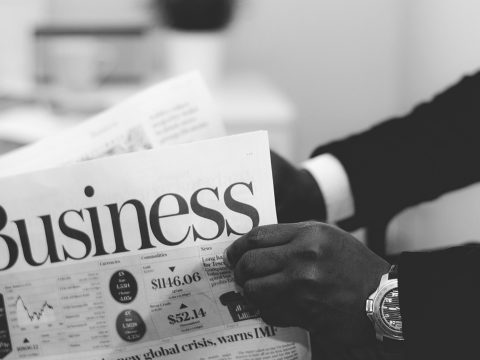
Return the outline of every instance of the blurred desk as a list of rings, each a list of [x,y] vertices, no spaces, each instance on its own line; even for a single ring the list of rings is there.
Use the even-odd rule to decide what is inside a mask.
[[[223,85],[213,91],[213,97],[216,102],[229,134],[233,134],[258,130],[268,130],[272,148],[290,160],[294,159],[294,129],[295,112],[292,103],[277,89],[268,81],[260,76],[248,74],[229,77]],[[56,114],[48,109],[37,105],[27,105],[6,110],[0,112],[0,154],[19,146],[33,142],[54,134],[77,124],[87,116],[76,115]],[[123,91],[114,93],[116,97],[112,97],[112,92],[107,92],[108,104],[119,102],[127,97],[127,93]],[[130,88],[130,93],[136,92]]]
[[[217,102],[228,133],[232,134],[258,130],[268,130],[271,148],[293,162],[295,158],[295,125],[296,113],[293,104],[285,95],[265,78],[254,74],[241,74],[231,77],[216,91],[214,91],[214,96]]]
[[[68,128],[79,123],[79,119],[74,117],[58,116],[42,106],[28,106],[16,107],[0,112],[0,154],[2,154],[24,145],[34,142]]]
[[[17,148],[21,146],[20,144],[13,142],[12,142],[5,140],[0,140],[0,154],[2,154],[8,152]]]

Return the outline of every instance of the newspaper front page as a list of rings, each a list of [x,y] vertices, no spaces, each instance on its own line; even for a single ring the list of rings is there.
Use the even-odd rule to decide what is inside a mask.
[[[204,82],[198,73],[191,73],[161,83],[146,90],[80,125],[38,142],[11,152],[0,157],[0,176],[12,175],[106,156],[154,148],[164,145],[177,144],[217,137],[225,135],[224,127]]]
[[[298,328],[280,328],[269,326],[261,321],[258,311],[247,303],[234,283],[232,272],[224,266],[222,254],[226,246],[255,226],[276,222],[267,133],[261,132],[217,139],[83,162],[58,168],[0,179],[0,359],[55,359],[142,360],[165,359],[280,360],[307,359],[311,357],[308,333]]]

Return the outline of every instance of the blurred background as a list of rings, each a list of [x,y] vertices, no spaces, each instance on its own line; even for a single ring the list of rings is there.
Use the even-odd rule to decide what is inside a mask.
[[[475,0],[360,0],[236,0],[4,0],[0,0],[0,137],[3,151],[42,138],[74,124],[122,99],[148,85],[175,74],[197,68],[202,72],[210,86],[231,133],[259,129],[269,129],[273,147],[289,159],[298,163],[306,158],[317,145],[354,133],[395,115],[404,114],[420,101],[427,100],[465,74],[480,70],[480,3]],[[473,186],[401,214],[388,227],[387,251],[416,250],[459,243],[480,235],[480,186]],[[200,9],[207,9],[200,17],[194,16]]]

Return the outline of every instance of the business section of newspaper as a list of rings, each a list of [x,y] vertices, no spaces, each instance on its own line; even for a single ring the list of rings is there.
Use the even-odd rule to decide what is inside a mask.
[[[253,133],[84,162],[59,168],[0,179],[0,359],[95,359],[104,360],[169,358],[174,359],[215,359],[308,360],[311,355],[307,331],[295,328],[280,329],[261,323],[258,312],[245,302],[222,258],[224,247],[253,227],[276,222],[268,140],[265,133]],[[80,146],[80,142],[64,149],[53,139],[11,156],[4,164],[21,164],[17,172],[32,170],[25,158],[33,160],[32,154],[42,154],[36,169],[74,162],[93,149],[113,149],[109,142],[97,141],[103,137],[97,134],[92,140],[92,146]],[[114,138],[116,133],[109,131],[104,140]],[[209,136],[217,133],[213,125],[208,132]],[[54,152],[62,156],[51,157]]]
[[[302,360],[311,358],[309,340],[304,330],[296,328],[279,328],[259,323],[257,326],[244,324],[238,324],[222,329],[213,329],[209,331],[189,336],[180,337],[155,344],[150,344],[137,350],[131,349],[127,352],[118,352],[102,357],[94,358],[100,360],[143,360],[166,359],[176,360],[185,359],[212,360]]]
[[[235,351],[238,359],[257,358],[262,352],[265,359],[277,352],[272,348],[284,348],[281,352],[283,357],[287,346],[292,348],[288,351],[296,355],[291,359],[300,359],[301,344],[308,341],[304,331],[298,331],[298,342],[291,342],[291,328],[284,334],[285,330],[264,324],[257,309],[248,304],[234,284],[232,272],[224,265],[222,254],[229,241],[208,245],[119,257],[115,259],[65,265],[61,272],[51,267],[34,272],[15,273],[0,278],[0,313],[6,314],[6,321],[0,323],[1,342],[5,352],[10,348],[12,358],[31,358],[59,356],[63,354],[88,353],[95,358],[95,353],[102,354],[101,358],[124,359],[120,354],[133,353],[130,358],[151,359],[168,356],[173,357],[200,351],[223,346],[232,353],[232,344],[257,343],[250,349],[243,346]],[[257,340],[272,338],[265,343]]]

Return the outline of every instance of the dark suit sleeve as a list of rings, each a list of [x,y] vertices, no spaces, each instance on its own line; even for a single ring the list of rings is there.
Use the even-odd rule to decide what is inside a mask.
[[[380,218],[387,219],[405,208],[437,197],[446,192],[460,188],[480,180],[480,73],[473,76],[466,77],[457,84],[434,98],[431,102],[420,105],[409,115],[387,121],[361,134],[320,147],[312,154],[330,153],[337,157],[344,166],[349,177],[354,198],[357,225],[361,225]]]
[[[480,344],[479,340],[480,330],[480,287],[478,279],[480,278],[480,244],[472,244],[466,246],[431,252],[411,253],[401,254],[399,266],[399,292],[406,349],[408,359],[472,359],[480,358]]]
[[[344,166],[349,178],[355,203],[355,220],[346,227],[359,226],[381,220],[387,220],[403,209],[421,202],[431,200],[447,192],[464,187],[480,180],[480,73],[465,78],[429,102],[416,107],[409,115],[387,121],[361,134],[319,148],[312,154],[330,153],[337,157]],[[431,252],[405,253],[400,256],[399,277],[399,292],[406,348],[409,359],[469,359],[480,358],[480,244]]]

